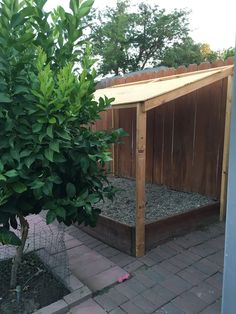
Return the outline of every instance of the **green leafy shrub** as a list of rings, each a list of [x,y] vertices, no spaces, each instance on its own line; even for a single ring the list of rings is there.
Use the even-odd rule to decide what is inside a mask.
[[[10,229],[20,227],[26,230],[25,239],[28,226],[25,217],[30,214],[37,214],[47,209],[47,223],[52,223],[55,219],[68,225],[76,222],[94,226],[100,213],[95,204],[105,197],[112,197],[115,189],[107,183],[105,164],[111,160],[110,147],[122,134],[122,130],[113,130],[109,132],[94,131],[89,127],[111,103],[112,99],[100,98],[98,102],[94,100],[95,85],[94,81],[96,74],[93,68],[93,61],[90,56],[91,48],[83,41],[83,30],[86,25],[86,17],[92,6],[93,0],[82,1],[70,0],[70,14],[61,7],[49,13],[44,11],[45,0],[3,0],[0,4],[0,168],[0,242],[18,245],[25,244]]]

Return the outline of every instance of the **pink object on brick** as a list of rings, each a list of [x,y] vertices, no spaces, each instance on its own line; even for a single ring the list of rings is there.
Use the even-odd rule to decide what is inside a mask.
[[[123,275],[123,276],[118,278],[117,282],[121,283],[128,279],[129,279],[130,275],[128,274],[127,274]]]

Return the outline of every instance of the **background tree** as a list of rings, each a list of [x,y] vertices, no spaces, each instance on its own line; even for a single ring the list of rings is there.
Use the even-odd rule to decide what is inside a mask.
[[[196,43],[190,38],[186,38],[183,42],[174,44],[172,47],[170,47],[165,51],[161,64],[170,67],[179,67],[177,66],[183,65],[187,66],[192,63],[196,63],[198,64],[204,61],[204,59],[203,55],[201,51],[201,45]]]
[[[113,99],[100,98],[98,102],[94,100],[95,85],[94,81],[96,74],[94,70],[90,47],[83,45],[81,38],[87,15],[92,7],[93,0],[82,1],[70,0],[71,13],[65,12],[62,6],[53,12],[46,13],[43,8],[46,0],[3,0],[0,4],[0,161],[0,243],[5,244],[13,244],[18,246],[16,256],[13,263],[11,286],[15,287],[17,269],[21,260],[29,226],[27,220],[27,215],[36,214],[43,210],[48,210],[46,219],[49,224],[56,219],[69,225],[75,222],[88,224],[94,226],[100,211],[96,207],[96,203],[107,197],[112,197],[114,190],[107,180],[104,164],[111,159],[109,151],[110,145],[118,139],[122,131],[101,132],[93,131],[89,126],[99,117],[99,113],[107,108]],[[21,240],[11,229],[21,228]]]
[[[93,27],[91,33],[91,38],[94,44],[94,52],[98,57],[99,61],[99,72],[103,74],[113,73],[117,75],[123,73],[143,69],[147,66],[154,66],[158,64],[167,48],[175,43],[180,42],[187,36],[189,31],[188,22],[188,16],[189,12],[184,10],[175,10],[170,13],[166,13],[165,9],[161,9],[156,5],[150,5],[142,3],[138,6],[131,8],[128,1],[118,0],[115,9],[108,8],[104,11],[98,13]]]
[[[234,57],[235,53],[235,48],[231,47],[224,49],[223,50],[219,52],[219,56],[222,60],[226,61],[225,60],[230,57]]]
[[[205,43],[204,43],[200,45],[200,49],[202,54],[203,60],[203,61],[207,61],[212,62],[217,59],[218,59],[218,53],[215,51],[214,51],[211,49],[209,44]]]
[[[212,62],[218,58],[217,52],[212,51],[209,44],[203,44],[194,42],[194,41],[191,37],[187,37],[180,43],[176,43],[172,46],[166,49],[160,64],[170,67],[177,67],[183,65],[187,66],[194,63],[199,64],[202,62]]]

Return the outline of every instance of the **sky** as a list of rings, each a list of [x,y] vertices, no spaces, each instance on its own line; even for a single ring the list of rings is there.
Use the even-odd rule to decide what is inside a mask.
[[[215,1],[199,0],[142,0],[142,1],[150,4],[154,3],[159,5],[161,8],[165,8],[168,12],[174,9],[181,9],[185,8],[191,10],[190,17],[190,22],[191,36],[196,42],[209,44],[212,50],[216,51],[231,47],[235,47],[236,21],[236,1],[234,0]],[[48,0],[46,7],[46,9],[51,9],[59,5],[65,7],[65,9],[69,8],[69,0]],[[95,0],[94,8],[101,10],[108,6],[115,6],[116,0]],[[141,2],[141,0],[130,0],[133,4]]]

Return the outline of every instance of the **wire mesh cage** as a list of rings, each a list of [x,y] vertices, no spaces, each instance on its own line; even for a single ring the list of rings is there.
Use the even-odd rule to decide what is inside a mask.
[[[17,285],[15,289],[11,289],[10,284],[11,270],[12,262],[16,253],[16,247],[8,245],[0,245],[0,314],[25,314],[32,313],[39,308],[56,301],[69,292],[67,288],[69,286],[70,274],[69,265],[64,238],[65,236],[65,228],[64,224],[55,223],[47,225],[44,217],[32,215],[27,218],[29,225],[29,232],[24,251],[23,259],[18,271],[17,280]],[[20,235],[20,230],[16,230],[16,234]]]

